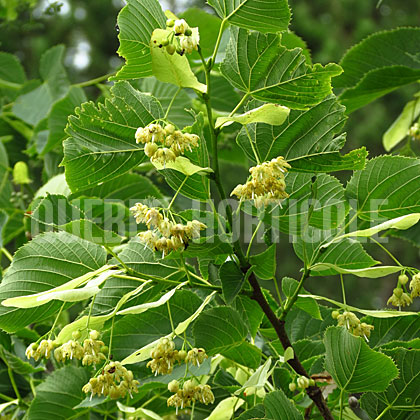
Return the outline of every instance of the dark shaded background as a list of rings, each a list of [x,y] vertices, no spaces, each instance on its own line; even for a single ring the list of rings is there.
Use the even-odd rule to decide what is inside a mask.
[[[115,53],[118,47],[116,17],[123,4],[122,0],[70,0],[63,2],[28,0],[17,0],[10,3],[13,7],[0,6],[0,50],[16,53],[23,63],[29,78],[36,78],[39,60],[42,53],[51,46],[61,43],[67,46],[66,63],[72,83],[85,81],[114,71],[122,62]],[[292,30],[305,39],[312,54],[314,62],[338,62],[347,49],[370,34],[378,31],[404,26],[418,26],[420,22],[420,2],[416,0],[385,0],[379,3],[372,0],[324,0],[308,1],[289,0],[293,13]],[[381,144],[382,135],[416,91],[416,86],[407,86],[351,114],[347,125],[348,139],[345,149],[349,150],[365,145],[369,151],[371,157],[385,152]],[[348,277],[346,281],[349,300],[357,301],[358,306],[381,307],[391,293],[396,281],[390,277],[384,280],[368,279],[357,279]],[[280,246],[279,269],[282,275],[297,276],[300,263],[294,255],[285,236]],[[418,250],[403,242],[396,239],[391,241],[389,249],[407,264],[418,267],[420,263]],[[340,294],[337,279],[313,278],[308,284],[308,289],[337,298]],[[186,1],[170,0],[163,5],[178,13],[191,6],[202,8],[211,11],[202,0]],[[225,164],[224,175],[234,185],[242,181],[246,171]],[[367,244],[367,250],[384,263],[392,264],[387,255]],[[93,99],[101,93],[93,88],[89,93]]]

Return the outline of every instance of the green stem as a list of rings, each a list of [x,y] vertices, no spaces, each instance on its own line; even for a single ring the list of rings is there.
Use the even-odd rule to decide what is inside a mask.
[[[187,276],[188,281],[191,287],[192,285],[193,287],[193,283],[190,276],[190,273],[186,266],[184,258],[181,252],[180,257],[181,265],[182,265]]]
[[[220,26],[218,35],[213,53],[211,59],[211,60],[208,64],[204,63],[205,68],[208,67],[209,67],[209,71],[210,70],[214,67],[218,50],[219,48],[222,37],[227,21],[224,19],[221,24]]]
[[[344,392],[345,391],[341,390],[340,395],[340,404],[339,408],[340,406],[339,416],[339,420],[342,420],[343,416],[343,407],[344,409],[343,405],[344,401],[343,402]]]
[[[76,84],[75,84],[72,86],[79,87],[85,87],[98,84],[106,80],[110,77],[114,75],[115,75],[116,72],[112,72],[112,73],[107,74],[87,81]]]
[[[343,276],[344,275],[340,274],[341,286],[342,289],[343,303],[346,307],[347,306],[346,301],[346,296],[344,282]]]
[[[250,241],[248,247],[245,258],[248,260],[252,245],[253,242],[257,234],[259,229],[264,221],[260,220],[254,231]]]
[[[1,249],[1,253],[2,253],[8,258],[11,263],[13,259],[13,257],[5,247],[2,247]]]
[[[375,243],[391,257],[395,263],[401,267],[404,267],[394,256],[391,252],[386,249],[381,243],[377,241],[372,237],[371,236],[371,240]]]
[[[165,115],[163,119],[166,120],[169,114],[171,108],[176,98],[182,89],[182,87],[179,87],[171,100],[166,111]]]
[[[254,156],[258,165],[261,163],[256,149],[255,148],[254,143],[251,138],[249,131],[246,125],[244,125],[245,130],[251,146]]]
[[[286,316],[293,306],[296,301],[305,281],[309,276],[310,274],[310,270],[306,269],[304,269],[304,271],[299,282],[298,286],[293,294],[286,302],[283,310],[281,313],[280,318],[279,316],[280,321],[284,321],[286,317]]]
[[[375,420],[379,420],[380,419],[390,410],[391,406],[387,406],[379,415]]]
[[[283,308],[283,301],[281,297],[281,295],[278,284],[277,279],[276,277],[273,277],[273,279],[275,286],[276,291],[280,306]]]
[[[64,308],[65,304],[65,302],[64,301],[56,317],[48,335],[48,339],[51,339],[51,336],[54,330],[60,316]]]
[[[13,373],[12,369],[8,366],[8,373],[10,380],[11,383],[16,396],[20,404],[22,401],[21,396],[17,387]]]
[[[104,246],[104,247],[107,251],[109,253],[117,260],[126,271],[131,273],[132,271],[119,257],[112,249],[107,246]]]
[[[4,400],[9,402],[14,400],[13,398],[1,393],[0,394],[0,398]]]
[[[170,210],[174,202],[180,191],[186,182],[188,180],[189,176],[186,176],[175,193],[173,197],[166,210]]]
[[[169,301],[165,302],[167,303],[167,307],[168,313],[169,318],[171,327],[173,333],[175,333],[174,323],[173,322],[170,306]]]
[[[236,106],[231,112],[229,115],[229,117],[233,116],[243,104],[247,99],[248,99],[249,95],[248,93],[244,95]]]
[[[86,325],[86,328],[89,332],[89,327],[90,321],[92,310],[96,296],[97,295],[94,295],[91,302],[89,310],[89,312]]]
[[[112,348],[113,335],[114,329],[115,317],[115,313],[112,317],[112,321],[110,333],[110,336],[108,350],[107,361],[108,363],[111,359],[110,360]]]

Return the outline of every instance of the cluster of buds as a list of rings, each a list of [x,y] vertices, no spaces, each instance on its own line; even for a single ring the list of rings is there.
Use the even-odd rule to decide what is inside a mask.
[[[199,38],[198,33],[194,35],[192,30],[184,19],[168,19],[166,22],[166,28],[168,32],[166,39],[163,39],[159,45],[160,49],[161,48],[165,47],[168,54],[172,55],[176,52],[181,56],[187,53],[189,54],[198,49]]]
[[[408,135],[412,137],[417,140],[420,140],[420,126],[418,122],[417,122],[413,124],[408,131]]]
[[[214,402],[215,399],[212,391],[210,385],[196,385],[193,380],[188,380],[183,384],[183,388],[180,390],[179,382],[173,379],[168,385],[168,390],[175,394],[167,399],[167,405],[171,406],[176,408],[176,413],[178,413],[178,409],[182,409],[189,406],[194,402],[198,401],[206,405]]]
[[[199,147],[199,138],[197,135],[183,132],[175,129],[174,125],[168,124],[164,127],[156,123],[152,123],[145,127],[139,127],[135,134],[136,143],[140,143],[145,144],[144,151],[147,156],[153,161],[158,162],[164,165],[168,162],[173,162],[179,156],[185,153],[186,150],[192,151],[192,147]]]
[[[196,220],[188,221],[186,225],[174,222],[163,216],[157,208],[150,208],[142,203],[138,203],[130,209],[136,219],[136,223],[145,223],[149,230],[144,232],[140,232],[138,236],[149,247],[163,253],[163,257],[173,250],[183,250],[190,240],[200,238],[200,231],[206,228],[206,225]]]
[[[39,343],[31,343],[27,348],[25,354],[28,359],[32,358],[36,361],[43,357],[46,359],[49,359],[51,355],[53,350],[56,346],[56,343],[52,340],[43,340]]]
[[[388,306],[390,304],[399,308],[410,305],[412,303],[412,299],[410,295],[404,291],[401,287],[397,287],[393,289],[393,293],[387,302]]]
[[[251,178],[246,184],[236,186],[230,195],[235,195],[240,199],[253,199],[256,207],[266,206],[274,201],[284,199],[289,197],[285,190],[286,189],[285,178],[285,174],[291,166],[285,161],[283,157],[280,156],[272,160],[250,168]]]
[[[315,386],[315,382],[314,379],[303,376],[299,376],[296,382],[298,383],[292,382],[289,385],[289,389],[291,392],[295,392],[297,388],[299,388],[303,390],[311,386]]]
[[[159,374],[168,374],[172,373],[175,362],[181,363],[186,358],[187,354],[184,350],[179,351],[175,349],[175,343],[171,340],[163,337],[151,353],[152,360],[147,363],[147,367],[149,367],[156,376]]]
[[[411,296],[412,298],[420,296],[420,273],[418,273],[413,276],[411,281],[410,284]]]
[[[360,322],[359,318],[353,313],[348,311],[344,311],[341,315],[339,311],[332,311],[332,317],[337,320],[338,326],[342,326],[346,328],[355,336],[364,337],[367,342],[369,338],[371,333],[374,328],[374,326],[366,323]]]
[[[99,332],[93,329],[89,334],[89,338],[84,340],[83,345],[78,341],[81,335],[79,331],[74,331],[72,334],[73,339],[63,344],[54,351],[54,355],[57,361],[63,362],[67,359],[75,359],[82,360],[82,365],[95,365],[106,359],[104,352],[105,347],[103,341],[99,340]]]
[[[185,360],[186,363],[190,363],[194,365],[199,367],[208,357],[208,356],[203,348],[192,348],[188,353]]]
[[[91,378],[87,384],[82,389],[86,394],[91,393],[91,399],[94,394],[108,396],[113,399],[122,398],[129,394],[132,399],[132,394],[138,392],[137,386],[140,385],[138,381],[134,380],[132,371],[127,370],[120,362],[111,362],[104,367],[101,374],[94,378]]]

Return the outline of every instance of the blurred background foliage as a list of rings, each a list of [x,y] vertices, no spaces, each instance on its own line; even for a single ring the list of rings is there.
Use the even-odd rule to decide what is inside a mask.
[[[23,64],[29,79],[39,77],[38,66],[41,55],[49,48],[58,44],[64,44],[66,48],[65,64],[72,83],[79,83],[114,71],[123,63],[116,53],[118,46],[116,19],[118,12],[125,3],[121,0],[64,0],[55,2],[44,0],[0,0],[0,50],[16,54]],[[339,62],[346,50],[374,32],[405,26],[418,26],[420,22],[420,2],[416,0],[364,0],[322,0],[310,1],[289,0],[293,15],[291,29],[305,40],[312,54],[313,62]],[[382,144],[382,135],[418,89],[412,85],[396,91],[351,114],[346,127],[347,138],[346,151],[366,145],[371,157],[385,153]],[[395,278],[378,285],[378,280],[366,280],[352,277],[347,279],[349,300],[357,298],[359,306],[376,307],[383,305],[395,285]],[[301,264],[294,255],[288,239],[285,235],[281,240],[279,253],[282,257],[279,264],[281,275],[298,276],[297,269]],[[396,255],[400,255],[405,264],[420,267],[419,250],[395,238],[388,247]],[[336,298],[340,294],[337,279],[320,278],[314,278],[308,283],[307,289]],[[191,7],[212,11],[203,0],[167,0],[162,5],[178,14]],[[246,177],[248,169],[224,162],[224,177],[234,186]],[[392,263],[388,256],[367,244],[367,250],[384,263]],[[93,86],[88,92],[92,100],[104,93]],[[21,150],[11,162],[22,160]]]

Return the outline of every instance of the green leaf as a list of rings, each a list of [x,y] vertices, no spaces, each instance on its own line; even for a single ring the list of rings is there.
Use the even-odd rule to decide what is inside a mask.
[[[315,183],[312,183],[312,178],[311,174],[293,173],[286,174],[286,191],[289,193],[290,197],[282,202],[282,207],[269,208],[264,215],[264,222],[286,234],[294,234],[299,235],[304,231],[307,224],[309,204],[314,191],[316,190],[316,195],[314,203],[314,207],[309,221],[309,225],[321,229],[329,230],[334,229],[341,225],[345,218],[349,208],[347,201],[344,194],[344,188],[337,178],[326,174],[321,174],[317,176]]]
[[[367,229],[359,230],[342,235],[338,236],[328,243],[321,246],[321,248],[326,248],[333,243],[347,237],[370,237],[383,230],[392,229],[405,230],[409,228],[418,223],[420,219],[420,213],[414,213],[408,215],[389,220],[373,227]]]
[[[239,409],[245,402],[244,400],[236,397],[228,397],[219,402],[210,414],[205,420],[230,420],[238,408]]]
[[[326,330],[324,342],[326,347],[326,352],[325,367],[341,390],[348,392],[364,392],[369,391],[380,392],[385,390],[388,386],[391,380],[398,376],[398,370],[391,358],[383,354],[370,349],[362,338],[353,336],[345,328],[339,327],[331,327]],[[375,371],[374,375],[370,374]]]
[[[70,195],[70,190],[65,178],[65,174],[60,174],[51,178],[41,187],[37,191],[34,196],[34,199],[47,195],[47,193],[52,194],[56,194],[66,196]]]
[[[57,146],[61,146],[61,142],[65,139],[66,136],[64,131],[68,120],[68,116],[72,114],[75,108],[79,106],[87,100],[82,88],[76,86],[72,86],[65,97],[54,103],[48,116],[48,124],[49,132],[46,144],[39,145],[43,147],[37,147],[38,151],[43,155],[55,148]]]
[[[280,44],[281,36],[276,34],[265,35],[255,32],[249,32],[243,29],[231,28],[231,37],[221,69],[223,76],[227,78],[233,86],[251,96],[262,101],[276,103],[295,109],[303,109],[317,104],[331,93],[331,78],[341,73],[341,68],[335,64],[330,64],[325,67],[317,64],[312,67],[307,66],[305,57],[300,49],[288,50]]]
[[[319,252],[321,245],[332,238],[331,231],[323,231],[310,227],[303,238],[298,238],[298,242],[294,244],[295,253],[303,262],[305,254],[308,263],[311,268],[311,275],[321,275],[317,272],[317,268],[313,267],[317,264],[323,264],[318,267],[322,270],[322,275],[333,275],[338,273],[337,268],[341,270],[355,270],[368,268],[378,263],[371,256],[367,254],[360,243],[351,239],[345,239],[329,247],[323,252]],[[303,249],[305,246],[305,252]]]
[[[83,195],[90,197],[97,197],[106,200],[123,200],[126,207],[129,207],[133,204],[134,200],[139,200],[151,197],[158,198],[162,198],[162,194],[154,184],[149,179],[142,175],[127,173],[119,177],[90,189],[70,195],[70,199],[72,200]]]
[[[148,78],[139,80],[138,84],[142,92],[148,92],[157,99],[158,99],[162,106],[162,108],[166,110],[170,108],[167,118],[179,127],[190,125],[194,122],[194,118],[187,110],[192,109],[192,100],[185,90],[181,90],[172,84],[168,83],[164,83],[152,77],[153,78]],[[170,107],[171,101],[175,97],[171,107]],[[204,12],[203,13],[210,17],[212,17]]]
[[[248,328],[251,335],[251,337],[255,337],[264,315],[264,314],[258,303],[247,296],[238,295],[235,300],[233,304],[234,307],[238,312],[241,316],[242,319]]]
[[[420,318],[418,314],[410,316],[387,318],[379,318],[368,316],[364,321],[374,326],[374,332],[370,338],[370,345],[374,347],[379,347],[396,340],[407,342],[418,337],[418,332],[420,328]]]
[[[56,370],[48,376],[46,380],[36,387],[36,395],[31,404],[28,413],[29,418],[35,420],[53,420],[68,419],[81,411],[81,409],[75,410],[74,407],[80,403],[86,397],[81,388],[89,381],[89,374],[87,370],[80,367],[67,366],[63,368]]]
[[[333,270],[340,274],[350,274],[354,275],[358,277],[367,278],[378,278],[386,276],[395,273],[402,271],[400,266],[386,266],[370,267],[359,269],[348,269],[342,268],[334,264],[322,262],[323,263],[317,263],[309,268],[318,274],[316,275],[330,275],[328,274],[323,274],[323,272],[330,272],[330,270]]]
[[[136,128],[146,126],[154,120],[163,117],[163,111],[158,101],[149,95],[143,94],[132,88],[128,82],[120,82],[111,87],[112,99],[106,100],[104,105],[95,106],[92,102],[84,103],[81,108],[76,110],[76,116],[69,117],[69,124],[66,131],[70,137],[64,142],[64,158],[62,163],[66,170],[66,179],[71,191],[75,192],[94,187],[118,177],[135,167],[145,159],[142,145],[136,144],[135,139]]]
[[[346,138],[339,135],[345,123],[346,118],[344,114],[345,109],[337,100],[335,96],[329,95],[318,104],[304,111],[296,110],[291,110],[289,117],[281,126],[272,126],[261,123],[248,125],[248,129],[251,139],[249,138],[245,129],[241,130],[237,138],[237,142],[251,160],[255,162],[254,148],[261,162],[270,160],[279,156],[284,156],[286,160],[293,159],[308,155],[337,151],[343,147]]]
[[[196,321],[193,328],[193,333],[195,340],[195,346],[205,348],[207,353],[211,355],[219,353],[241,343],[247,335],[247,329],[238,312],[230,307],[220,306],[204,311]]]
[[[375,33],[350,49],[344,56],[340,64],[345,72],[334,81],[334,87],[347,89],[340,96],[341,101],[346,107],[349,113],[394,90],[409,83],[415,83],[420,77],[420,62],[417,57],[420,40],[420,28],[399,28],[392,30]]]
[[[302,415],[297,409],[293,403],[286,396],[281,390],[277,390],[268,394],[265,398],[263,403],[266,410],[266,419],[274,420],[278,419],[299,420],[303,419]]]
[[[94,243],[111,246],[120,244],[123,239],[120,235],[110,230],[104,230],[86,216],[82,209],[69,202],[66,197],[59,195],[47,195],[47,197],[42,198],[39,202],[38,206],[34,209],[31,215],[31,228],[33,232],[42,231],[61,230],[72,234]],[[101,202],[102,206],[104,209],[105,203]],[[110,225],[105,221],[104,225]]]
[[[12,368],[13,373],[21,375],[27,375],[39,372],[45,369],[41,367],[36,368],[27,361],[23,360],[11,352],[10,352],[0,345],[0,357],[7,363],[8,367]]]
[[[262,353],[260,349],[247,341],[243,341],[242,343],[236,346],[230,347],[222,351],[222,355],[227,358],[243,366],[248,367],[252,369],[256,369],[260,366],[262,355]]]
[[[290,30],[282,33],[281,44],[285,46],[288,49],[301,48],[302,52],[305,56],[307,64],[312,64],[311,53],[305,40],[304,40],[299,36]]]
[[[243,28],[258,31],[264,33],[270,32],[275,33],[286,30],[288,27],[291,15],[288,4],[286,0],[270,0],[263,2],[259,0],[241,0],[237,1],[231,0],[209,0],[208,4],[213,7],[221,18],[233,25]]]
[[[316,319],[322,320],[322,319],[319,307],[316,301],[309,297],[303,297],[299,295],[299,296],[295,303],[295,306],[308,313],[312,317]],[[295,279],[288,277],[283,277],[281,284],[284,295],[285,294],[286,298],[290,298],[295,292],[297,288],[299,283]],[[301,290],[301,294],[308,294],[303,287]]]
[[[264,387],[270,375],[270,369],[272,361],[270,356],[264,363],[264,364],[259,367],[249,378],[243,385],[241,388],[235,391],[235,395],[241,394],[245,389],[249,387],[260,388]]]
[[[176,53],[172,55],[168,54],[165,48],[159,48],[152,45],[161,44],[163,40],[166,40],[172,31],[164,29],[155,29],[152,34],[150,43],[151,45],[152,67],[153,75],[159,80],[165,83],[171,83],[177,86],[185,88],[190,88],[202,93],[207,93],[207,86],[199,82],[197,78],[191,69],[187,57],[184,55],[180,55]]]
[[[334,172],[344,170],[359,170],[364,168],[365,166],[368,153],[365,147],[353,150],[347,154],[343,155],[336,151],[319,153],[310,155],[306,155],[296,158],[287,160],[292,167],[290,171],[298,172],[317,173],[323,173]]]
[[[259,122],[276,126],[278,125],[282,125],[287,118],[290,112],[289,108],[275,104],[265,104],[257,108],[250,110],[243,114],[238,115],[229,117],[221,117],[217,118],[215,125],[216,128],[223,127],[227,126],[235,122],[245,125]]]
[[[416,98],[416,99],[407,103],[401,113],[393,123],[384,134],[382,140],[384,148],[388,152],[393,148],[399,144],[406,136],[407,138],[409,128],[411,127],[416,119],[420,114],[420,98]]]
[[[4,52],[0,52],[0,97],[2,97],[5,103],[9,103],[13,101],[19,93],[23,85],[26,81],[26,76],[23,68],[20,62],[17,57],[11,54]]]
[[[420,395],[418,391],[420,384],[420,350],[409,350],[398,348],[398,349],[383,352],[392,358],[399,369],[399,377],[393,381],[385,391],[380,393],[374,393],[370,392],[363,395],[361,402],[362,408],[368,413],[371,418],[377,418],[384,410],[388,410],[381,418],[385,420],[414,419],[419,417],[414,413],[420,411]]]
[[[117,23],[120,31],[118,37],[120,42],[120,46],[117,53],[126,59],[126,63],[119,72],[115,76],[110,78],[110,80],[133,79],[145,77],[149,77],[153,75],[152,66],[152,58],[150,48],[150,41],[153,30],[166,27],[166,18],[157,0],[129,0],[118,16]]]
[[[231,304],[241,290],[246,278],[244,274],[238,266],[234,261],[227,261],[220,267],[219,272],[219,276],[221,281],[223,294],[225,300],[227,304]]]
[[[380,156],[369,161],[364,170],[356,172],[349,182],[346,188],[346,195],[350,202],[357,212],[359,217],[364,220],[390,219],[409,214],[420,212],[420,196],[418,193],[418,180],[420,177],[420,159],[397,156]]]
[[[131,416],[134,417],[139,417],[143,419],[150,420],[163,420],[162,417],[153,411],[146,409],[142,408],[138,408],[126,406],[121,403],[117,400],[117,405],[119,410],[124,413],[126,413]]]
[[[44,83],[37,87],[33,90],[18,97],[15,102],[12,109],[14,114],[23,121],[34,126],[36,125],[47,116],[53,104],[65,95],[69,87],[69,83],[66,72],[63,66],[63,61],[65,50],[64,45],[58,45],[47,50],[41,58],[40,67],[40,73]]]
[[[92,271],[96,270],[106,264],[106,253],[101,247],[64,232],[58,233],[47,233],[36,236],[32,241],[26,244],[16,252],[12,263],[0,285],[0,301],[17,296],[21,296],[23,291],[29,295],[49,290]],[[47,318],[59,310],[63,303],[51,302],[41,307],[28,309],[8,308],[0,305],[0,327],[9,333],[14,332],[24,327],[30,323],[35,323]]]
[[[252,268],[253,272],[261,279],[266,280],[270,280],[275,277],[276,269],[276,244],[273,244],[260,254],[251,256],[250,261],[253,267]]]

